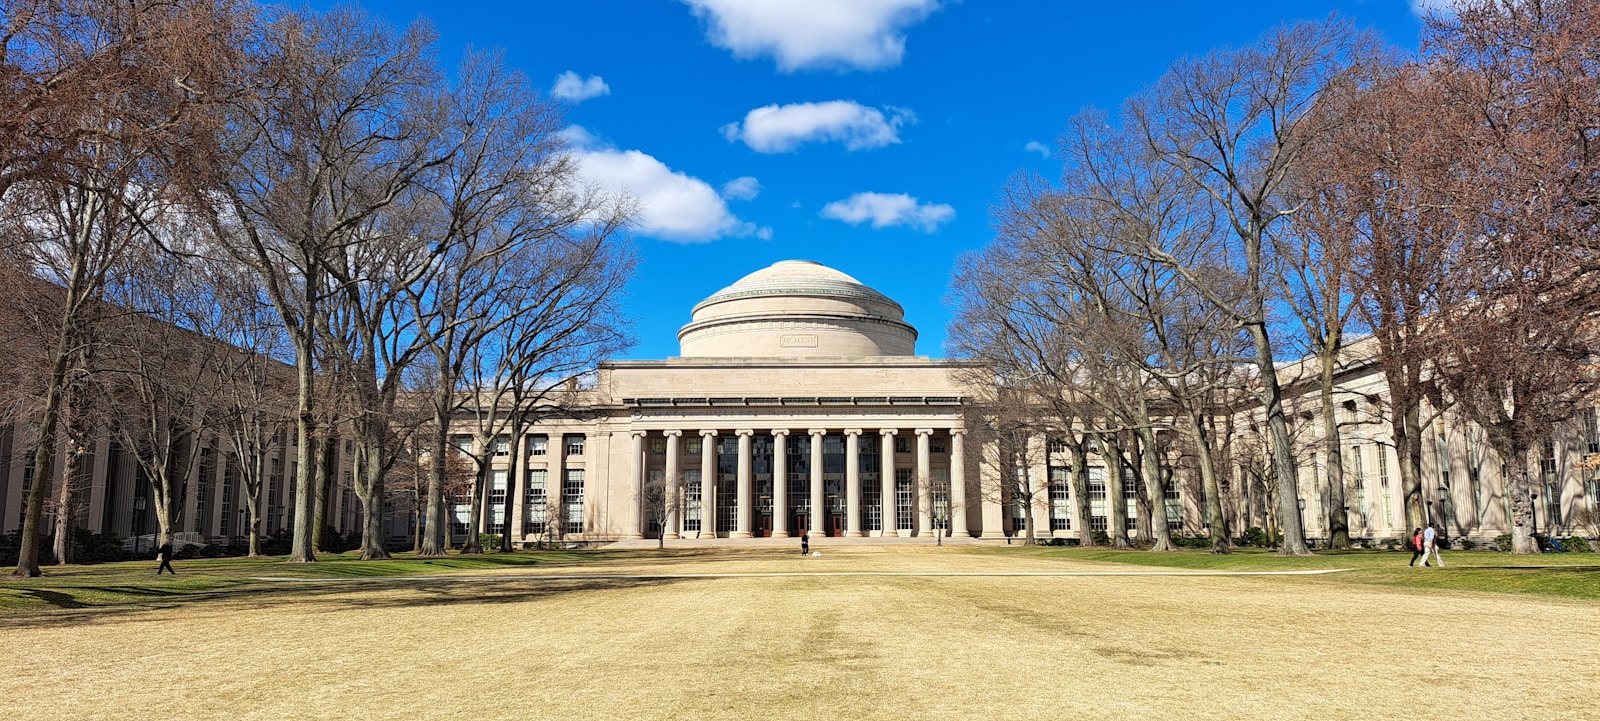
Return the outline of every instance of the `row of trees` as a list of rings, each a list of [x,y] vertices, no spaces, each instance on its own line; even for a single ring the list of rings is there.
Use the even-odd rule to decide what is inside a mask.
[[[1409,525],[1422,525],[1421,434],[1433,414],[1449,407],[1479,426],[1507,469],[1515,551],[1538,552],[1530,531],[1529,451],[1593,397],[1600,382],[1596,237],[1600,195],[1600,7],[1564,0],[1469,0],[1427,20],[1420,54],[1405,57],[1340,19],[1282,27],[1250,46],[1183,60],[1114,114],[1092,110],[1072,119],[1058,141],[1064,171],[1058,182],[1023,176],[1007,186],[994,213],[997,241],[961,260],[955,287],[954,343],[962,354],[988,363],[977,385],[1000,387],[991,429],[1003,436],[1036,430],[1064,440],[1072,456],[1079,517],[1087,529],[1085,453],[1093,447],[1126,466],[1148,498],[1163,498],[1162,457],[1179,441],[1203,482],[1214,552],[1228,552],[1220,477],[1254,453],[1267,453],[1285,555],[1308,554],[1298,509],[1300,465],[1313,451],[1296,443],[1278,362],[1297,353],[1313,359],[1319,398],[1315,421],[1328,476],[1332,545],[1349,542],[1335,375],[1348,364],[1348,337],[1370,333],[1388,392],[1381,412],[1392,425]],[[1113,519],[1121,519],[1121,473],[1108,477]],[[1155,550],[1171,547],[1163,523],[1150,529]],[[1117,522],[1112,542],[1128,543]]]
[[[102,3],[89,0],[21,0],[4,8],[0,45],[0,246],[9,288],[31,323],[8,345],[19,352],[7,412],[37,437],[17,576],[37,575],[40,526],[58,464],[56,448],[81,449],[87,434],[107,428],[150,477],[162,535],[172,531],[177,490],[209,439],[224,436],[240,464],[253,538],[266,457],[295,439],[293,561],[312,561],[337,436],[356,442],[355,491],[363,506],[362,559],[384,558],[385,477],[413,446],[427,462],[425,554],[443,554],[452,421],[469,408],[481,436],[512,436],[552,407],[552,391],[630,341],[616,306],[634,259],[623,232],[634,211],[629,200],[585,184],[561,139],[562,111],[492,53],[469,51],[452,74],[442,71],[426,24],[395,31],[354,10],[294,11],[225,0]],[[56,487],[57,524],[71,523],[71,482]],[[488,463],[479,457],[476,496],[483,495]]]

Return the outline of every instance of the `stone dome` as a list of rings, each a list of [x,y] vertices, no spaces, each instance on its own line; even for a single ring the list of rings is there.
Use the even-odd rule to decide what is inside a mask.
[[[767,357],[914,356],[916,329],[903,321],[904,311],[898,303],[846,274],[811,260],[785,260],[749,274],[694,306],[691,321],[678,332],[682,357]]]

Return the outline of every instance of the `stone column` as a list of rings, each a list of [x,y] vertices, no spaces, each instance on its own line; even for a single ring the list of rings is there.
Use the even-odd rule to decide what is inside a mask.
[[[848,429],[844,431],[846,438],[846,487],[847,501],[846,536],[864,535],[861,530],[860,514],[859,439],[862,429]]]
[[[895,467],[895,440],[898,429],[880,429],[881,447],[880,504],[882,508],[882,521],[880,535],[884,537],[896,536],[898,531]]]
[[[916,487],[914,494],[918,504],[917,519],[918,535],[926,536],[933,532],[932,525],[932,496],[930,462],[930,439],[934,429],[928,428],[914,429],[917,436],[915,481]]]
[[[824,527],[824,516],[823,469],[822,471],[823,460],[822,447],[826,429],[808,429],[811,440],[810,457],[810,498],[811,512],[809,522],[811,532],[820,536],[825,534]]]
[[[965,429],[953,428],[950,432],[950,498],[952,537],[970,537],[969,533],[966,500],[964,450],[963,445]]]
[[[636,430],[630,432],[631,439],[632,491],[635,495],[634,501],[631,505],[632,516],[628,521],[623,537],[629,539],[643,538],[645,487],[647,477],[645,461],[645,438],[648,432]]]
[[[529,459],[527,437],[525,433],[522,439],[510,438],[513,455],[510,460],[507,481],[508,491],[505,531],[517,545],[526,541],[526,522],[527,512],[526,505]],[[513,494],[508,494],[514,480],[517,492]],[[364,528],[364,518],[360,522]]]
[[[751,538],[753,481],[751,461],[751,447],[754,431],[750,429],[735,430],[738,438],[737,493],[737,515],[734,531],[730,534],[730,538]]]
[[[979,478],[982,526],[981,538],[998,539],[1005,538],[1004,522],[1005,512],[1003,505],[1003,487],[1007,480],[1002,476],[1002,472],[1013,472],[1008,468],[998,468],[996,464],[982,463],[979,467]],[[980,458],[991,457],[999,458],[998,453],[990,454],[991,449],[980,450]],[[998,441],[990,440],[985,445],[998,445]]]
[[[667,540],[680,538],[679,527],[679,517],[683,490],[681,486],[680,475],[679,441],[682,430],[668,430],[663,432],[666,439],[665,488],[667,508],[662,532]]]
[[[788,494],[786,461],[788,429],[772,429],[774,441],[774,457],[773,476],[774,480],[773,517],[773,537],[788,537]]]
[[[701,527],[697,537],[704,539],[716,538],[716,483],[715,440],[718,434],[717,430],[701,430],[701,481],[702,485],[701,514]]]

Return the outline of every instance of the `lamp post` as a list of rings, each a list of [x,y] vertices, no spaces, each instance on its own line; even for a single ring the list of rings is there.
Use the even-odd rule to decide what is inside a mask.
[[[1441,531],[1447,531],[1448,527],[1454,519],[1450,502],[1450,489],[1442,484],[1438,489],[1440,495]]]
[[[1305,498],[1298,498],[1297,503],[1298,513],[1302,535],[1304,534],[1305,524],[1304,520]]]

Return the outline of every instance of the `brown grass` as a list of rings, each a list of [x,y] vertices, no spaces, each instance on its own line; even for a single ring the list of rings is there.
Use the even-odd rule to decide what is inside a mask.
[[[324,583],[201,605],[9,619],[0,637],[0,705],[12,719],[278,719],[489,719],[774,718],[778,719],[1153,718],[1239,719],[1598,718],[1593,691],[1600,687],[1600,607],[1590,601],[1456,591],[1420,591],[1298,577],[771,577],[541,581],[538,574],[660,572],[1141,570],[1084,561],[904,546],[826,549],[824,558],[803,560],[774,549],[728,549],[671,555],[657,562],[632,558],[568,568],[506,570],[505,578]]]

